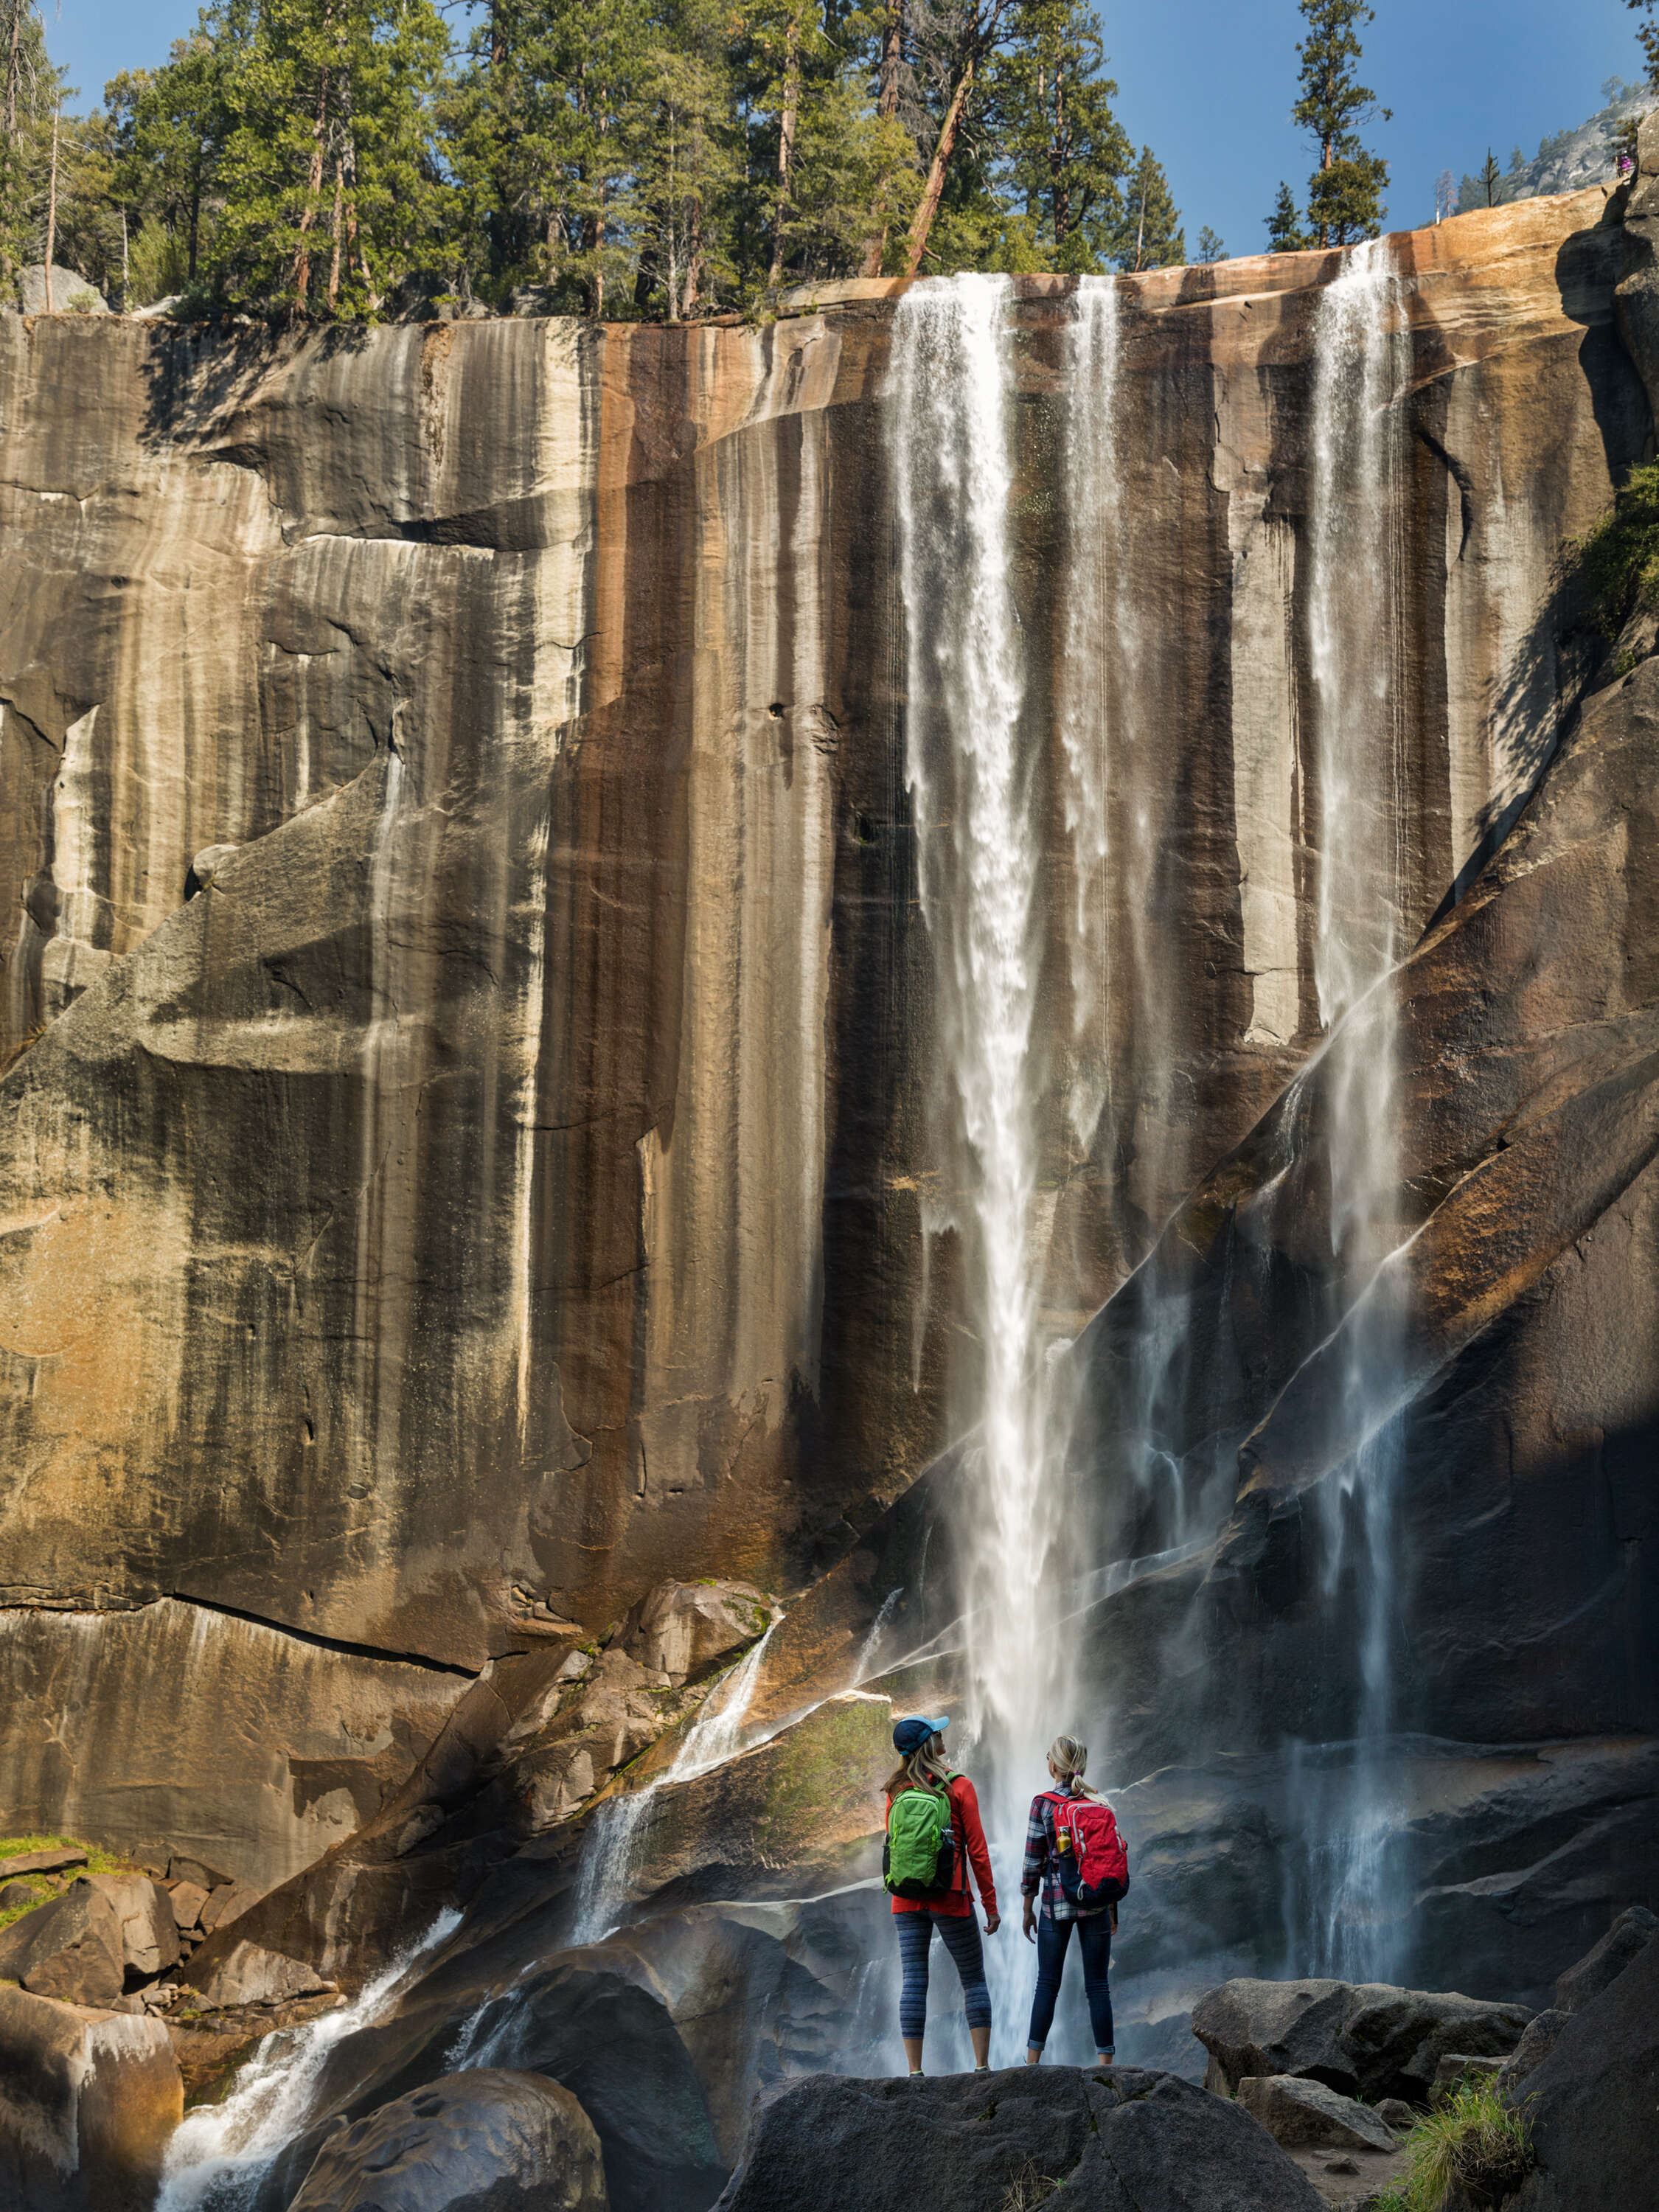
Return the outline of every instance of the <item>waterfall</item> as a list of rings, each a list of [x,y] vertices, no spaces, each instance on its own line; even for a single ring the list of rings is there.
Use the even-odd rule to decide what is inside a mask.
[[[641,1832],[659,1790],[697,1778],[750,1747],[743,1729],[769,1644],[777,1624],[775,1620],[738,1662],[714,1686],[665,1771],[641,1789],[611,1800],[597,1808],[584,1843],[578,1881],[573,1943],[599,1942],[616,1928],[630,1901],[629,1889]]]
[[[1014,370],[1009,280],[976,276],[921,282],[904,295],[895,317],[889,422],[905,624],[907,779],[916,829],[920,900],[932,952],[941,1194],[933,1225],[957,1231],[975,1352],[970,1373],[953,1376],[957,1413],[969,1441],[958,1527],[968,1629],[968,1733],[994,1864],[1005,1900],[1016,1886],[1027,1792],[1041,1777],[1041,1750],[1061,1723],[1064,1658],[1045,1597],[1061,1492],[1050,1463],[1047,1359],[1039,1329],[1038,1103],[1033,1047],[1039,957],[1040,749],[1022,730],[1026,689],[1022,625],[1013,585]],[[1026,1963],[1006,1936],[987,1954],[1005,2009]],[[1079,730],[1078,833],[1086,848],[1102,834]]]
[[[1315,328],[1307,606],[1319,813],[1314,969],[1325,1051],[1334,1310],[1345,1311],[1401,1237],[1397,1012],[1389,976],[1399,955],[1402,908],[1402,724],[1394,653],[1400,606],[1396,528],[1409,337],[1401,331],[1401,289],[1386,240],[1357,246],[1320,299]],[[1358,1736],[1345,1789],[1300,1790],[1308,1851],[1307,1913],[1317,1952],[1313,1970],[1385,1978],[1395,1962],[1403,1915],[1387,1876],[1395,1820],[1380,1770],[1381,1741],[1392,1723],[1390,1631],[1397,1601],[1395,1532],[1398,1431],[1376,1415],[1398,1357],[1391,1324],[1382,1316],[1351,1336],[1341,1388],[1350,1432],[1370,1438],[1326,1490],[1327,1605],[1338,1611],[1350,1581],[1358,1590]]]
[[[263,2039],[222,2100],[188,2112],[168,2142],[155,2212],[240,2212],[257,2203],[261,2182],[275,2158],[314,2119],[313,2096],[329,2053],[343,2040],[386,2017],[416,1968],[461,1924],[459,1911],[442,1911],[421,1939],[349,2002],[293,2029],[278,2030]]]
[[[1127,518],[1121,497],[1116,390],[1121,347],[1117,283],[1114,278],[1080,278],[1065,336],[1062,468],[1066,501],[1065,647],[1060,729],[1064,763],[1063,812],[1072,848],[1073,895],[1070,947],[1073,1063],[1066,1102],[1073,1137],[1086,1153],[1113,1097],[1109,993],[1112,945],[1109,886],[1109,747],[1112,723],[1123,720],[1133,693],[1138,642],[1127,594]]]

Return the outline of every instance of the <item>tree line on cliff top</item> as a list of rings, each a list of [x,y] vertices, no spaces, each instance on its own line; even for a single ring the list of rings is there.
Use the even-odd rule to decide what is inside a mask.
[[[193,306],[355,320],[432,302],[506,304],[520,287],[537,287],[550,308],[672,322],[754,309],[784,285],[845,276],[958,270],[1133,270],[1185,262],[1185,234],[1161,164],[1120,125],[1097,20],[1082,0],[488,0],[458,44],[435,0],[214,0],[163,64],[114,78],[100,112],[69,118],[60,75],[48,62],[39,0],[0,0],[7,69],[0,191],[0,277],[40,257],[49,222],[57,254],[129,306],[175,293]],[[1285,186],[1275,242],[1340,244],[1379,228],[1386,168],[1356,137],[1374,97],[1354,80],[1364,0],[1300,0],[1308,23],[1297,118],[1322,149],[1304,216]]]

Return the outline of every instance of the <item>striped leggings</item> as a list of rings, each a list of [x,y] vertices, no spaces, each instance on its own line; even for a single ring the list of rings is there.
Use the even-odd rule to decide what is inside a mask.
[[[926,1907],[893,1914],[902,1966],[902,1986],[900,2002],[900,2033],[906,2039],[921,2038],[925,2030],[931,1937],[936,1927],[955,1964],[963,1989],[968,2026],[988,2028],[992,2023],[992,2009],[979,1927],[974,1913],[935,1915]]]

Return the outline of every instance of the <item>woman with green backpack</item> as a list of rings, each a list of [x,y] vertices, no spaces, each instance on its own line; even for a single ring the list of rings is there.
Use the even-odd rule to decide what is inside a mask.
[[[932,1934],[936,1927],[952,1958],[962,1985],[976,2072],[988,2071],[992,2012],[981,1941],[969,1888],[969,1867],[986,1916],[986,1933],[994,1935],[1000,1925],[989,1856],[973,1784],[945,1764],[943,1735],[946,1720],[910,1717],[896,1723],[892,1739],[902,1762],[885,1784],[888,1814],[884,1869],[900,1945],[903,1978],[899,2023],[911,2076],[921,2075]]]

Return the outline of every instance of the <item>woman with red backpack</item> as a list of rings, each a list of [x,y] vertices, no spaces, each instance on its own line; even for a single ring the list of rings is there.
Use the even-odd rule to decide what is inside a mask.
[[[902,1966],[900,2027],[911,2076],[921,2076],[932,1936],[936,1928],[951,1954],[960,1978],[977,2073],[988,2071],[992,2010],[981,1942],[969,1889],[969,1867],[986,1916],[986,1933],[994,1934],[1000,1925],[991,1866],[974,1784],[945,1764],[943,1735],[946,1720],[910,1717],[895,1724],[892,1739],[902,1762],[886,1783],[887,1841],[884,1853],[884,1876],[890,1895]]]
[[[1113,2063],[1115,2034],[1109,1982],[1110,1945],[1118,1899],[1128,1890],[1127,1859],[1110,1808],[1081,1781],[1087,1760],[1087,1747],[1069,1736],[1060,1736],[1050,1747],[1048,1769],[1054,1786],[1036,1796],[1030,1808],[1022,1879],[1024,1934],[1038,1946],[1038,1972],[1028,2035],[1027,2064],[1039,2063],[1051,2027],[1073,1929],[1077,1931],[1097,2063]]]

